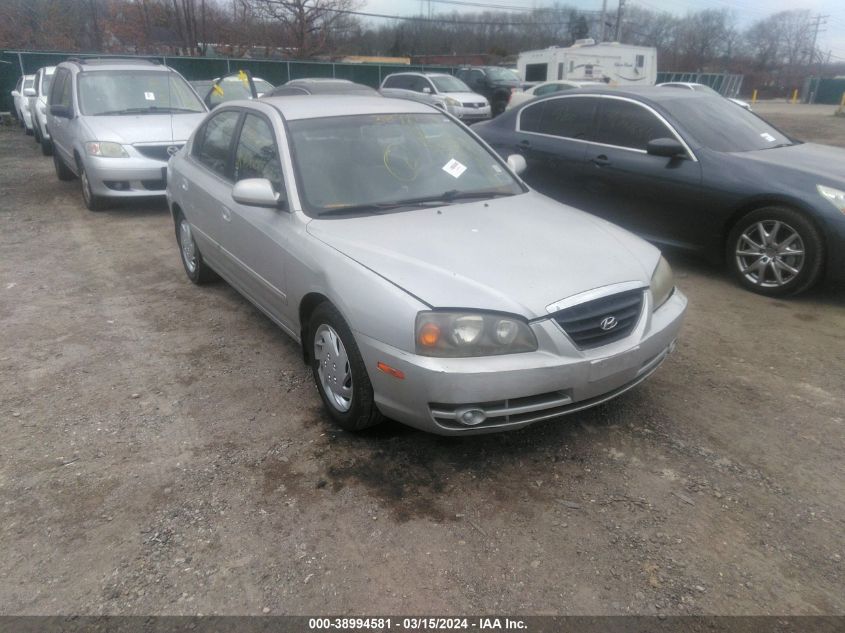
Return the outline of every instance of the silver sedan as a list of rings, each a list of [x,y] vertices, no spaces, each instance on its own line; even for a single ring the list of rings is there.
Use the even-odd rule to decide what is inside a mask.
[[[195,284],[223,277],[301,345],[328,413],[344,429],[360,430],[388,417],[433,433],[456,435],[512,429],[593,406],[622,393],[650,376],[673,349],[688,302],[674,286],[671,270],[656,248],[616,226],[533,192],[517,177],[526,164],[519,155],[503,161],[468,128],[446,113],[412,101],[375,98],[306,96],[230,102],[211,112],[168,166],[167,193],[184,268]]]

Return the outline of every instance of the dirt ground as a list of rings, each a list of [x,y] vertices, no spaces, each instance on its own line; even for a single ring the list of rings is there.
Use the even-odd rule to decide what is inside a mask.
[[[650,380],[617,400],[582,413],[507,434],[456,439],[431,436],[394,424],[358,436],[339,431],[327,420],[297,346],[226,284],[194,288],[182,272],[169,216],[163,204],[137,204],[96,214],[83,209],[78,182],[60,183],[30,138],[7,128],[0,137],[0,614],[385,614],[392,613],[633,614],[845,614],[845,388],[845,288],[828,284],[796,300],[775,301],[740,290],[716,268],[668,253],[691,307],[677,351]],[[824,132],[816,138],[845,145],[845,119],[806,120],[788,112],[771,115],[783,126]]]

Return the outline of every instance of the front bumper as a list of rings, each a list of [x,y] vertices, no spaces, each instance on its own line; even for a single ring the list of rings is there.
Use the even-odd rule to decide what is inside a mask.
[[[128,198],[137,197],[164,196],[166,187],[166,162],[148,158],[131,156],[127,158],[107,158],[87,156],[85,160],[85,168],[93,193],[98,196]]]
[[[491,109],[489,105],[481,108],[453,107],[449,107],[449,112],[466,124],[469,124],[486,120],[491,119]]]
[[[608,400],[639,384],[655,371],[673,349],[687,305],[685,296],[676,290],[672,297],[656,311],[651,312],[650,300],[645,302],[639,324],[628,337],[606,346],[587,350],[576,349],[556,323],[549,319],[532,324],[542,348],[536,352],[478,358],[445,359],[425,357],[408,353],[358,333],[356,338],[373,386],[377,405],[383,414],[411,426],[441,435],[466,435],[516,429],[536,422],[581,410]],[[466,411],[482,411],[487,418],[476,426],[461,425],[460,418]],[[401,380],[375,369],[380,361],[404,373],[405,378]]]

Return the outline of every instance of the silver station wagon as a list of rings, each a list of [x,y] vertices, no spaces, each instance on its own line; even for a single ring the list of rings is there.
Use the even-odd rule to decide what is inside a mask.
[[[199,284],[221,276],[301,344],[327,412],[343,429],[360,430],[388,417],[433,433],[456,435],[512,429],[602,403],[647,379],[673,349],[688,301],[674,286],[671,270],[656,248],[610,223],[554,201],[529,189],[517,175],[526,165],[519,155],[504,161],[467,128],[445,112],[413,101],[366,97],[301,96],[225,103],[208,116],[168,165],[168,197],[184,267],[190,279]]]

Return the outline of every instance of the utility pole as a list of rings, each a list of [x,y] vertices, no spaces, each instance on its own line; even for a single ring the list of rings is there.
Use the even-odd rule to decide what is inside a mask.
[[[606,22],[607,4],[607,0],[603,0],[602,5],[600,26],[599,35],[600,39],[599,40],[600,43],[605,41],[606,37]]]
[[[617,12],[617,16],[615,28],[615,34],[614,41],[620,41],[621,25],[625,0],[619,0]]]
[[[812,24],[813,32],[812,44],[809,53],[809,64],[811,65],[814,61],[816,57],[816,46],[819,33],[822,32],[821,26],[825,25],[827,20],[831,16],[827,15],[817,15]]]

